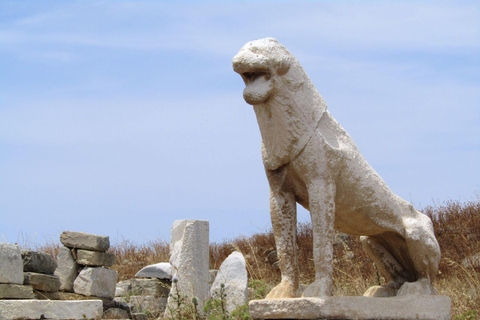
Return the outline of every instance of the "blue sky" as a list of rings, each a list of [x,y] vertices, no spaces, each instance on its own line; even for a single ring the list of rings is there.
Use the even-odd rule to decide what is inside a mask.
[[[247,41],[267,37],[275,37],[297,57],[327,103],[330,111],[351,135],[366,158],[394,192],[420,208],[452,199],[466,201],[479,198],[480,182],[480,3],[475,1],[281,1],[193,2],[51,1],[0,1],[0,241],[45,243],[58,240],[61,232],[67,230],[107,235],[115,242],[125,239],[141,243],[158,238],[169,240],[172,221],[179,219],[206,219],[210,221],[210,239],[215,242],[269,229],[268,189],[260,154],[260,136],[253,109],[242,99],[243,81],[232,71],[231,59]],[[298,211],[300,220],[308,220],[308,213],[303,209]]]

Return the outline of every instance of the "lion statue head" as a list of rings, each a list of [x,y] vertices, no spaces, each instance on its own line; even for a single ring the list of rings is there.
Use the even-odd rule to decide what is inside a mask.
[[[271,38],[266,38],[247,43],[233,59],[233,70],[240,74],[246,86],[243,93],[244,98],[247,103],[253,105],[262,137],[262,154],[265,167],[269,170],[274,170],[291,161],[301,152],[311,137],[327,107],[325,102],[316,89],[298,61],[290,52],[275,39]]]

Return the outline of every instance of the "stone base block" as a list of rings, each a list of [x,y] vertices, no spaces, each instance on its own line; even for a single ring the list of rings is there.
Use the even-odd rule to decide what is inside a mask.
[[[4,283],[0,284],[0,299],[33,299],[34,295],[32,286],[28,285],[8,284],[2,284]]]
[[[81,319],[81,320],[101,317],[103,313],[102,300],[68,301],[31,300],[0,300],[0,320],[27,319]]]
[[[254,300],[249,303],[250,312],[252,319],[348,319],[355,320],[376,319],[414,320],[412,319],[433,320],[450,320],[450,315],[451,301],[449,297],[436,295],[412,295],[407,296],[383,298],[379,298],[355,296],[345,296],[318,298],[270,299],[272,300]]]

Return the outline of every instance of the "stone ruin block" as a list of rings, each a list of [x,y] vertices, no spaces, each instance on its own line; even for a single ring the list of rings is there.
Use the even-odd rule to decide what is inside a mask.
[[[172,277],[172,271],[171,264],[167,262],[163,262],[159,263],[146,266],[139,271],[135,274],[135,277],[140,278],[151,278],[166,279],[170,280]]]
[[[61,301],[39,300],[0,300],[0,319],[3,320],[30,319],[45,319],[46,317],[50,319],[67,320],[99,319],[103,315],[102,301],[98,300],[76,301]]]
[[[65,246],[69,248],[84,249],[88,250],[104,252],[108,250],[110,246],[109,236],[103,236],[95,235],[79,232],[66,231],[61,234],[60,239],[61,243]]]
[[[115,262],[115,255],[112,253],[100,252],[96,251],[82,250],[78,249],[76,252],[77,257],[76,259],[76,263],[81,265],[92,266],[112,266]]]
[[[58,276],[44,274],[31,272],[24,272],[24,285],[30,285],[36,290],[47,292],[58,292],[60,288],[60,280]]]
[[[24,272],[29,272],[40,273],[49,275],[53,275],[57,267],[57,263],[51,255],[47,253],[33,251],[27,250],[29,251],[22,251],[21,254],[23,261],[23,268]]]
[[[116,271],[101,267],[85,267],[80,273],[76,279],[74,283],[74,292],[78,294],[89,296],[96,296],[102,298],[113,299],[115,295],[115,291],[118,275]]]
[[[16,245],[5,243],[0,243],[0,283],[17,284],[22,285],[24,280],[23,269],[23,263],[20,250]]]
[[[34,299],[35,297],[34,295],[32,286],[28,285],[10,284],[6,284],[0,283],[0,299]]]
[[[58,266],[56,269],[54,274],[59,277],[60,281],[60,290],[68,292],[73,292],[74,281],[78,274],[79,266],[75,261],[72,254],[71,249],[64,247],[60,247],[58,255]]]
[[[194,296],[198,299],[199,309],[203,309],[204,303],[209,297],[209,285],[208,281],[209,277],[209,222],[202,220],[178,220],[173,223],[171,231],[170,258],[170,264],[172,265],[173,279],[179,280],[172,284],[172,294],[176,294],[177,290],[184,296],[185,294],[190,301]],[[174,300],[169,298],[168,304],[173,306]]]
[[[130,301],[131,303],[137,311],[145,313],[149,313],[156,317],[157,317],[164,313],[166,309],[167,303],[167,297],[157,297],[145,295],[139,296],[131,296]]]

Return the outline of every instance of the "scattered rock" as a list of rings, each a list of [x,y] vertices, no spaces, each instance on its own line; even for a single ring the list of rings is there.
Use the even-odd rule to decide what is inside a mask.
[[[61,243],[65,246],[71,248],[83,249],[103,252],[108,250],[110,246],[109,236],[102,236],[89,234],[81,232],[76,232],[66,231],[61,234],[60,239]]]
[[[0,243],[0,283],[23,284],[24,279],[23,270],[23,263],[20,250],[16,245],[5,243]]]
[[[26,272],[43,273],[41,274],[53,275],[57,267],[57,263],[51,255],[47,253],[32,251],[22,251],[21,254],[23,261],[23,271]]]
[[[0,300],[0,319],[4,320],[25,319],[45,319],[46,317],[50,319],[69,319],[73,320],[96,319],[100,317],[103,312],[102,305],[102,301],[98,300],[78,301],[61,301],[39,300]]]
[[[116,271],[100,267],[93,268],[85,267],[80,273],[76,279],[74,283],[74,293],[81,294],[91,296],[97,296],[97,297],[113,299],[115,292],[116,285],[118,274]]]
[[[172,273],[171,264],[167,262],[162,262],[155,264],[149,265],[143,268],[135,274],[135,277],[156,278],[161,279],[169,279],[169,281],[172,277]]]
[[[226,296],[226,310],[231,313],[237,306],[246,304],[248,300],[248,277],[245,260],[243,256],[240,252],[232,252],[225,260],[220,267],[214,282],[210,290],[211,295],[215,298],[220,292],[223,283]]]
[[[30,285],[36,290],[48,292],[58,292],[60,287],[60,280],[58,276],[50,275],[40,273],[28,272],[24,272],[24,285]]]
[[[112,253],[100,252],[96,251],[82,250],[78,249],[77,252],[77,258],[76,263],[81,265],[92,266],[112,266],[115,261],[115,255]]]
[[[102,319],[128,319],[130,318],[128,312],[120,308],[108,308],[103,314]]]
[[[32,286],[28,285],[10,284],[0,284],[0,299],[34,299],[33,289]],[[1,316],[0,319],[2,319]]]
[[[60,290],[68,292],[73,292],[73,286],[75,279],[78,274],[79,270],[79,266],[75,261],[72,254],[71,249],[64,247],[60,247],[58,255],[58,265],[56,269],[54,274],[59,277],[60,281]]]

